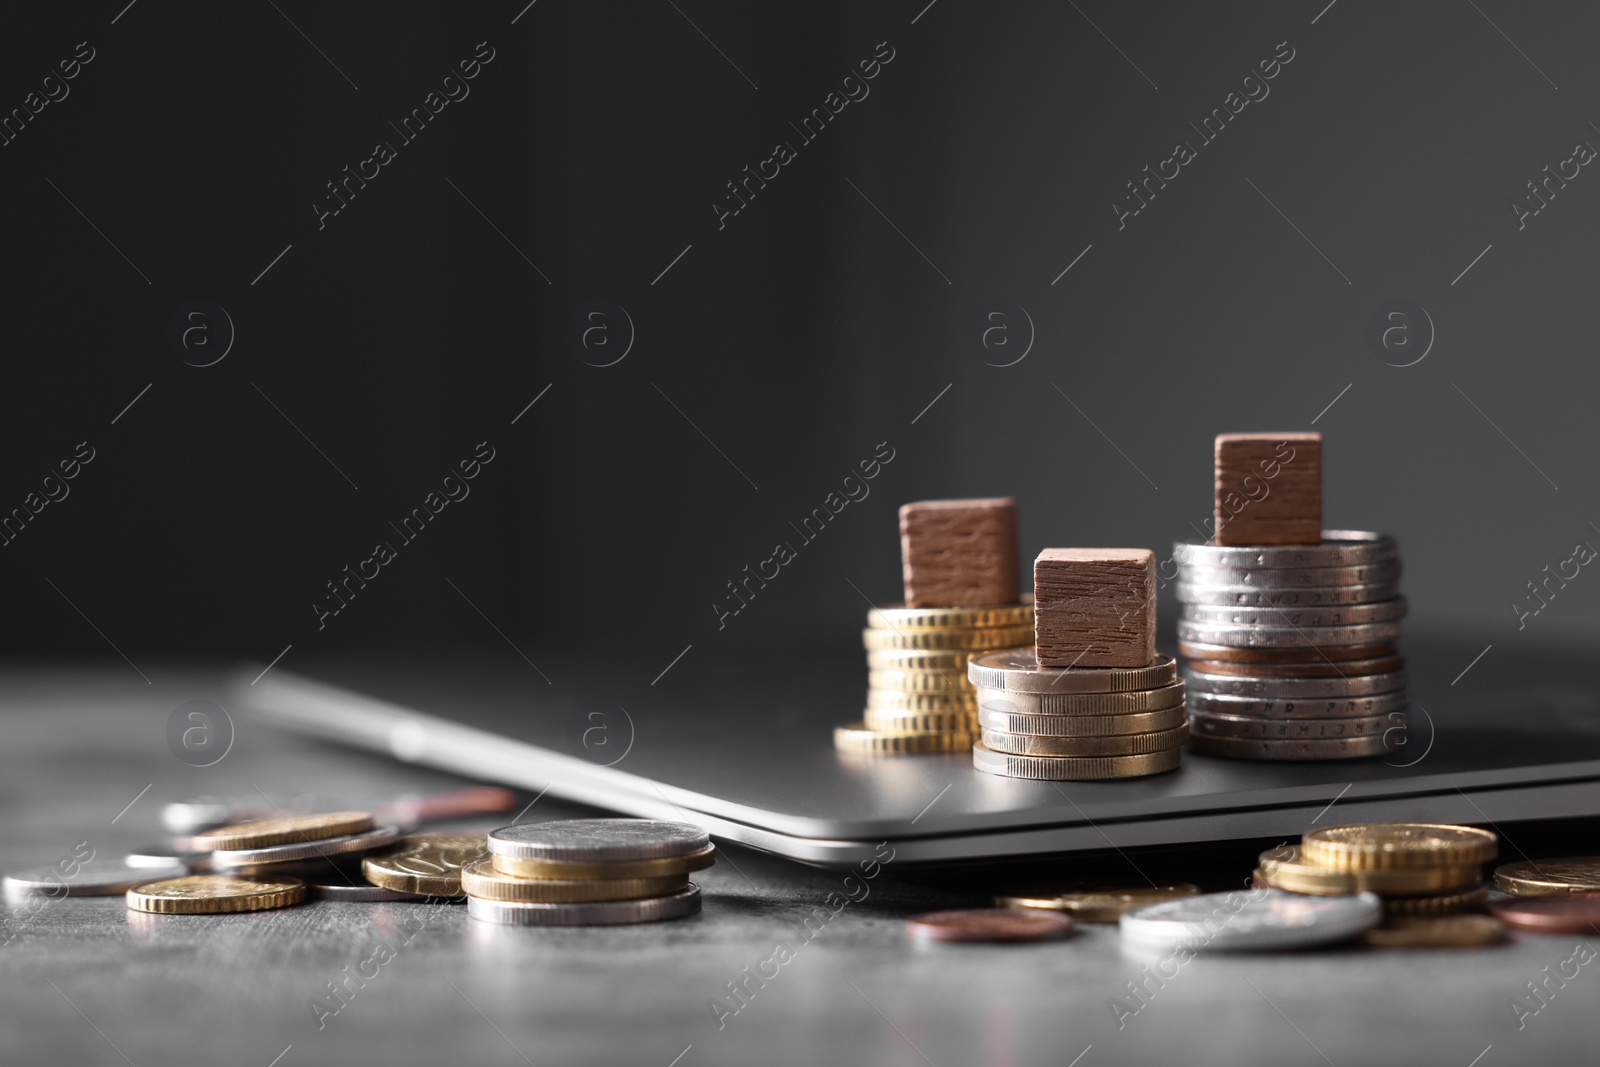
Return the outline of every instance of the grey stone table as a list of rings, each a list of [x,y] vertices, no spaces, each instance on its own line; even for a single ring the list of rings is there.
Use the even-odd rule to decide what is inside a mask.
[[[921,947],[906,940],[903,918],[927,908],[980,902],[979,896],[899,882],[892,862],[869,882],[729,846],[703,876],[704,914],[682,921],[623,928],[513,929],[472,922],[460,906],[320,902],[266,914],[207,917],[130,915],[117,898],[62,898],[26,910],[8,903],[0,931],[0,1062],[23,1064],[231,1064],[288,1067],[317,1063],[627,1064],[688,1067],[711,1063],[1076,1064],[1479,1064],[1593,1062],[1600,998],[1600,961],[1551,979],[1580,943],[1600,945],[1600,937],[1521,937],[1498,949],[1437,952],[1328,951],[1194,960],[1136,1000],[1126,984],[1141,979],[1141,961],[1121,954],[1114,927],[1084,927],[1069,941],[1041,945]],[[190,768],[167,750],[166,717],[184,700],[220,698],[219,673],[148,667],[150,685],[119,668],[0,675],[0,864],[9,869],[53,862],[85,841],[106,858],[157,838],[160,803],[201,794],[323,795],[350,804],[458,786],[460,780],[240,723],[232,750],[213,768]],[[542,797],[529,817],[576,815],[580,810]],[[782,965],[766,964],[780,942],[793,954]]]

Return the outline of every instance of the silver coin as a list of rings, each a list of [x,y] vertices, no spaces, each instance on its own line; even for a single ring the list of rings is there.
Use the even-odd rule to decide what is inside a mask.
[[[1154,688],[1113,693],[1041,693],[975,688],[978,709],[1007,714],[1034,715],[1094,716],[1157,711],[1183,705],[1186,686],[1180,680]]]
[[[617,818],[556,820],[503,827],[488,834],[487,843],[490,853],[523,859],[587,862],[631,861],[679,856],[700,850],[710,844],[709,834],[692,824],[640,819]]]
[[[1210,586],[1187,583],[1180,574],[1180,580],[1174,584],[1175,595],[1180,602],[1218,606],[1302,608],[1362,604],[1391,600],[1400,596],[1398,583],[1393,581],[1356,585],[1310,588],[1266,588],[1242,586]]]
[[[307,894],[313,898],[351,902],[419,902],[448,898],[436,898],[421,894],[408,893],[369,884],[318,883],[307,883]]]
[[[1342,626],[1284,627],[1219,625],[1180,620],[1176,628],[1179,641],[1246,648],[1279,648],[1296,647],[1317,648],[1380,643],[1399,640],[1400,622],[1385,622]]]
[[[1406,674],[1402,671],[1342,677],[1312,678],[1270,678],[1205,673],[1185,669],[1184,676],[1188,690],[1187,699],[1192,706],[1200,706],[1197,701],[1201,695],[1226,696],[1260,700],[1315,698],[1331,699],[1364,697],[1404,690],[1407,684]]]
[[[1304,697],[1270,698],[1197,693],[1191,694],[1187,703],[1191,712],[1262,718],[1310,718],[1343,719],[1378,716],[1403,711],[1408,705],[1408,694],[1404,689],[1385,693],[1358,697]]]
[[[1184,706],[1180,704],[1157,711],[1078,716],[1019,714],[993,708],[980,708],[976,716],[980,728],[1006,733],[1048,737],[1106,737],[1169,730],[1184,724],[1186,720]]]
[[[169,845],[146,845],[129,851],[121,860],[128,865],[142,867],[158,867],[187,866],[201,855],[185,851]]]
[[[212,851],[204,857],[211,869],[220,871],[233,870],[243,866],[313,859],[367,851],[388,843],[400,835],[397,827],[390,825],[359,833],[303,842],[249,849]]]
[[[1373,716],[1330,718],[1280,718],[1213,714],[1191,711],[1189,721],[1191,736],[1307,741],[1378,736],[1391,729],[1405,730],[1410,722],[1402,711]]]
[[[1180,609],[1180,619],[1201,624],[1216,625],[1291,627],[1345,626],[1399,620],[1407,614],[1408,606],[1403,596],[1375,603],[1296,607],[1183,604]]]
[[[690,882],[686,889],[665,896],[625,901],[561,903],[498,901],[477,897],[467,898],[468,914],[474,919],[506,925],[539,926],[567,926],[612,925],[652,922],[683,917],[701,911],[701,891],[695,883]]]
[[[1149,666],[1136,668],[1060,668],[1039,666],[1033,646],[990,651],[974,656],[968,667],[968,679],[975,687],[984,689],[1051,694],[1127,692],[1154,688],[1170,684],[1176,677],[1176,665],[1172,657],[1159,653]]]
[[[1247,951],[1303,947],[1349,939],[1378,924],[1383,915],[1380,897],[1368,891],[1350,896],[1317,897],[1269,889],[1207,894],[1164,901],[1125,913],[1118,922],[1123,940],[1139,948],[1202,951]]]
[[[1404,737],[1397,738],[1390,732],[1353,738],[1308,740],[1272,739],[1209,736],[1194,730],[1190,734],[1189,747],[1192,752],[1232,759],[1272,761],[1307,761],[1369,758],[1396,751],[1405,745]]]
[[[77,873],[69,878],[54,866],[38,867],[5,875],[2,881],[6,895],[44,897],[75,896],[112,896],[126,893],[130,888],[150,882],[182,877],[190,873],[186,867],[176,864],[166,867],[130,865],[122,861],[98,862],[89,861],[80,865]]]
[[[1256,546],[1221,546],[1209,544],[1178,543],[1174,545],[1173,559],[1181,566],[1263,568],[1357,566],[1393,559],[1399,554],[1396,542],[1388,536],[1370,531],[1322,531],[1322,542],[1314,545]]]
[[[1370,564],[1340,567],[1290,567],[1268,568],[1230,567],[1185,567],[1180,570],[1179,579],[1183,584],[1209,587],[1280,588],[1315,588],[1397,582],[1400,575],[1400,562],[1395,559]]]

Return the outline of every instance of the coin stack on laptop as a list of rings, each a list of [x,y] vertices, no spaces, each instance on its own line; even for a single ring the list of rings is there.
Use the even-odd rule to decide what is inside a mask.
[[[706,832],[693,825],[640,819],[580,819],[521,824],[495,830],[487,836],[489,858],[466,864],[460,876],[472,918],[508,925],[543,926],[609,925],[658,921],[686,916],[701,911],[700,889],[686,876],[715,863],[714,848]]]
[[[1026,645],[1034,638],[1032,599],[1019,593],[1015,502],[1007,498],[916,502],[902,506],[900,515],[905,605],[869,610],[863,638],[868,657],[868,691],[863,721],[836,728],[835,745],[840,751],[879,754],[967,751],[977,735],[975,694],[967,676],[968,660],[984,651]]]
[[[1035,561],[1035,646],[976,655],[967,670],[977,694],[980,736],[972,751],[977,769],[1013,777],[1055,780],[1080,780],[1137,777],[1178,768],[1186,738],[1184,683],[1177,680],[1174,660],[1155,652],[1155,554],[1145,549],[1045,549]]]
[[[1216,510],[1214,539],[1205,544],[1176,544],[1179,652],[1187,661],[1190,747],[1197,752],[1243,759],[1304,760],[1373,757],[1405,744],[1407,696],[1398,639],[1406,605],[1398,590],[1400,566],[1396,542],[1377,533],[1321,530],[1321,434],[1219,434],[1216,443]]]
[[[1341,825],[1317,830],[1305,834],[1298,846],[1284,845],[1262,853],[1254,876],[1257,884],[1301,894],[1332,896],[1371,892],[1383,899],[1386,916],[1432,916],[1483,910],[1488,900],[1480,866],[1496,857],[1498,836],[1489,831],[1466,826],[1411,823]]]

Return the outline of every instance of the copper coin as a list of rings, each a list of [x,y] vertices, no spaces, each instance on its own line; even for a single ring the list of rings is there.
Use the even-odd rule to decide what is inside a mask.
[[[1379,674],[1387,674],[1402,670],[1405,662],[1403,657],[1395,655],[1382,658],[1331,663],[1319,660],[1315,663],[1281,665],[1277,664],[1216,661],[1190,657],[1189,670],[1203,674],[1229,675],[1265,679],[1355,678]]]
[[[1408,725],[1407,716],[1398,712],[1377,716],[1330,718],[1290,718],[1275,716],[1246,716],[1191,710],[1189,714],[1189,727],[1193,734],[1204,736],[1269,740],[1280,739],[1303,741],[1360,737],[1383,734],[1392,729],[1405,729]]]
[[[1529,932],[1553,934],[1573,934],[1600,933],[1600,893],[1573,893],[1564,895],[1506,899],[1491,904],[1491,912],[1508,926]]]
[[[1179,654],[1191,659],[1257,664],[1326,664],[1394,656],[1398,650],[1396,642],[1388,642],[1316,648],[1240,648],[1180,641],[1178,645]]]
[[[1374,757],[1393,751],[1398,747],[1386,733],[1359,737],[1314,740],[1258,739],[1207,735],[1191,731],[1188,746],[1191,752],[1234,759],[1307,761]]]
[[[907,932],[912,938],[924,941],[958,942],[1036,942],[1063,938],[1074,928],[1074,921],[1061,913],[1036,909],[1002,908],[976,908],[936,911],[915,916],[907,921]]]

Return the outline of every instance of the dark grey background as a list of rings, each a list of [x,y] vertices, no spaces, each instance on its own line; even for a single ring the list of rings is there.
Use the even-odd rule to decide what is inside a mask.
[[[496,628],[535,662],[574,640],[610,642],[642,684],[688,644],[706,661],[763,645],[853,647],[866,603],[898,598],[897,504],[925,497],[1015,494],[1025,558],[1047,545],[1145,545],[1164,555],[1209,514],[1211,437],[1222,430],[1323,430],[1328,525],[1386,530],[1401,538],[1414,621],[1475,630],[1497,646],[1600,634],[1600,580],[1585,571],[1520,632],[1512,603],[1583,539],[1597,545],[1593,260],[1600,178],[1585,170],[1520,232],[1509,201],[1581,139],[1600,146],[1592,54],[1600,13],[1587,5],[1482,3],[976,4],[536,4],[230,5],[116,1],[13,12],[0,44],[0,108],[9,111],[84,39],[97,56],[0,156],[7,367],[0,511],[16,506],[83,439],[97,459],[6,548],[4,650],[9,657],[208,654],[267,659],[472,647],[511,656]],[[498,458],[322,631],[311,602],[484,439]],[[470,87],[320,232],[311,204],[483,40],[496,52]],[[756,600],[719,630],[713,602],[885,440],[896,459]],[[1122,230],[1111,204],[1285,40],[1295,59]],[[722,230],[712,203],[885,40],[895,59]],[[1397,297],[1422,304],[1438,330],[1426,360],[1388,367],[1364,339],[1372,309]],[[239,335],[226,360],[187,367],[166,343],[169,315],[193,298],[226,307]],[[625,307],[638,335],[626,360],[598,369],[570,341],[574,316],[594,300]],[[975,344],[974,322],[996,306],[1026,309],[1037,338],[1016,366]]]

